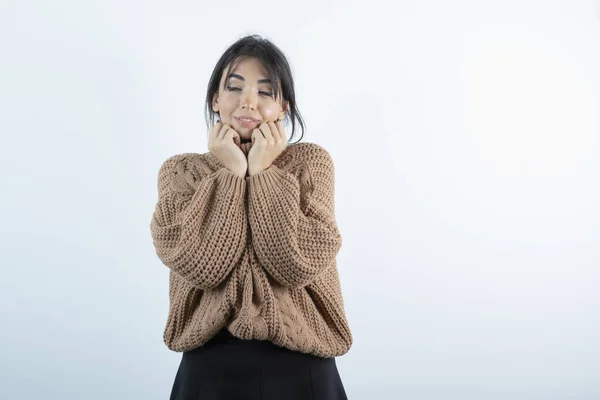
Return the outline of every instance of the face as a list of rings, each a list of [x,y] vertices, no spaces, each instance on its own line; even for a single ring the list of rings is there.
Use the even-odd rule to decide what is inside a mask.
[[[262,123],[284,118],[288,103],[282,101],[281,88],[279,92],[278,101],[275,100],[275,93],[273,93],[273,86],[266,75],[266,71],[258,59],[252,58],[242,58],[231,71],[229,77],[225,76],[227,67],[223,71],[219,86],[219,92],[213,96],[212,107],[213,111],[218,112],[222,123],[229,125],[240,135],[242,143],[251,141],[252,132],[259,127]],[[253,122],[246,122],[239,120],[243,117],[254,118]]]

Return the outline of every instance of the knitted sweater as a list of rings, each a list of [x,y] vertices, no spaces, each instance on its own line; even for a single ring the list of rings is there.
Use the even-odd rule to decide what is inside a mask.
[[[289,145],[265,171],[243,178],[234,174],[211,153],[185,153],[172,156],[163,163],[158,174],[158,198],[150,226],[152,238],[159,259],[169,270],[169,309],[163,340],[169,349],[177,352],[188,351],[203,345],[225,326],[237,338],[268,340],[281,347],[323,357],[335,357],[347,353],[354,341],[346,318],[336,262],[336,256],[343,242],[336,223],[334,209],[334,166],[332,158],[324,148],[314,143],[302,142]],[[252,141],[238,145],[247,156],[252,145]]]

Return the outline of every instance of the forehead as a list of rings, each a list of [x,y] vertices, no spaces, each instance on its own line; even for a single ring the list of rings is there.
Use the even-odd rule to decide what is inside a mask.
[[[267,78],[267,71],[261,61],[255,58],[251,57],[246,57],[238,60],[232,65],[230,73],[235,73],[241,75],[245,78],[248,77],[252,78],[261,79]],[[222,75],[222,79],[226,78],[227,69],[230,67],[226,66],[223,71]]]

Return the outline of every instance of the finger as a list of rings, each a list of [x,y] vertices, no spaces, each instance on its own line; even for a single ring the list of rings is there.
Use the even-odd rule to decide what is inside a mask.
[[[217,137],[219,141],[222,141],[224,138],[227,132],[230,128],[230,126],[226,124],[224,124],[219,132]]]
[[[231,127],[230,128],[229,132],[231,133],[234,143],[238,144],[239,145],[241,141],[241,139],[239,134],[236,130]]]
[[[285,136],[285,128],[283,127],[283,123],[281,120],[277,120],[277,129],[281,135],[281,137],[283,140],[287,140],[287,138]]]
[[[233,136],[233,140],[236,145],[240,145],[240,141],[241,141],[239,134],[233,128],[229,130],[231,132]]]
[[[252,135],[251,138],[253,144],[256,140],[259,140],[263,138],[263,134],[260,129],[255,129],[252,131]]]
[[[282,140],[287,141],[287,140],[284,127],[283,128],[283,124],[281,120],[277,120],[276,125],[278,133],[279,133]]]
[[[272,143],[274,140],[273,136],[270,130],[269,124],[266,122],[260,125],[260,129],[263,133],[266,140],[270,143]]]
[[[235,143],[239,143],[239,135],[236,130],[232,127],[228,125],[228,129],[226,133],[224,135],[223,139],[227,138],[231,138]]]
[[[259,129],[262,133],[264,137],[268,139],[271,136],[268,124],[265,122],[259,126]]]
[[[281,140],[281,136],[275,123],[276,122],[270,121],[268,123],[270,130],[270,131],[275,142],[279,142]]]
[[[211,127],[209,134],[209,141],[213,141],[218,137],[218,133],[220,130],[222,126],[220,119]]]
[[[283,124],[281,120],[277,120],[276,124],[275,124],[282,140],[285,141],[287,140],[284,127],[283,128]]]

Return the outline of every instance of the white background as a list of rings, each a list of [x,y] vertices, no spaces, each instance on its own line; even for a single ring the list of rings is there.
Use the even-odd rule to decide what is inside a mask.
[[[155,255],[148,226],[155,206],[157,170],[165,159],[180,152],[207,152],[203,109],[209,75],[222,52],[239,37],[255,32],[275,42],[289,58],[296,82],[297,103],[309,127],[302,141],[319,143],[333,155],[336,168],[336,216],[343,239],[338,264],[348,319],[354,336],[354,347],[336,362],[350,399],[469,400],[600,399],[600,9],[595,1],[335,1],[275,2],[121,1],[12,1],[0,5],[0,168],[1,185],[0,374],[1,399],[167,399],[182,354],[169,351],[161,341],[168,310],[168,271]]]

